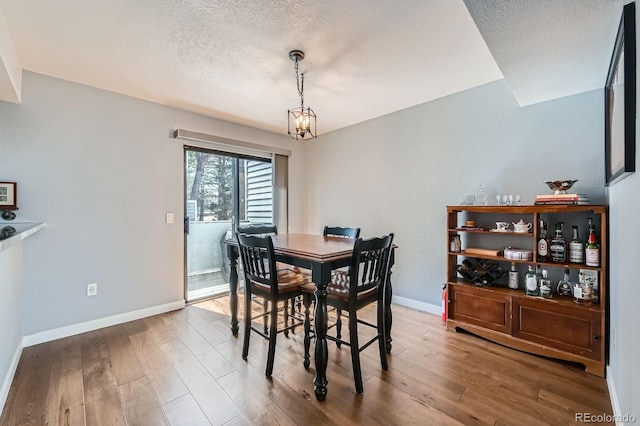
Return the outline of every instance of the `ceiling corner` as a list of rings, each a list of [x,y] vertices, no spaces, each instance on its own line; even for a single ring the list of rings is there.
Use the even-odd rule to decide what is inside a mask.
[[[0,4],[0,101],[5,101],[19,104],[21,101],[22,69],[7,20]]]

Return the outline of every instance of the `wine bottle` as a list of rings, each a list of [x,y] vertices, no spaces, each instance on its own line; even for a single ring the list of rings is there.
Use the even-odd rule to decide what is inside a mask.
[[[540,281],[540,295],[544,298],[551,298],[552,296],[551,282],[548,278],[548,272],[545,268],[545,270],[542,270],[542,278]]]
[[[550,247],[550,254],[552,262],[562,263],[566,262],[567,246],[566,240],[562,236],[562,222],[556,224],[555,237],[551,240]]]
[[[518,289],[519,287],[519,280],[515,262],[511,262],[511,268],[508,275],[508,287],[512,289]]]
[[[526,289],[525,294],[531,296],[540,296],[540,291],[536,274],[534,270],[532,265],[529,265],[528,270],[525,277]]]
[[[541,231],[537,243],[537,262],[549,262],[549,240],[547,232],[547,224],[544,220],[540,220],[540,225]]]
[[[588,217],[590,218],[587,218],[587,225],[584,231],[584,241],[587,241],[589,233],[592,228],[595,230],[595,226],[592,218]]]
[[[573,235],[572,239],[569,244],[569,261],[573,263],[584,263],[584,246],[583,242],[579,239],[578,234],[578,226],[574,225],[572,228]]]
[[[589,231],[589,235],[587,244],[585,248],[586,265],[593,267],[600,267],[600,250],[598,245],[596,241],[595,227],[592,227]]]

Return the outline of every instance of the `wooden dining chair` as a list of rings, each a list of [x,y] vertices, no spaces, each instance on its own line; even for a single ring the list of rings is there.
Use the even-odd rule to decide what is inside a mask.
[[[278,304],[294,297],[303,295],[301,286],[311,282],[310,277],[304,274],[289,269],[285,270],[277,270],[273,242],[270,236],[260,237],[237,233],[238,246],[244,272],[245,288],[244,336],[242,354],[243,359],[247,360],[251,331],[255,332],[269,341],[266,376],[271,377],[274,363],[277,334],[287,331],[295,326],[304,326],[303,322],[295,318],[292,319],[295,324],[289,325],[287,320],[282,328],[278,330]],[[269,302],[271,309],[255,316],[252,314],[251,301],[253,295]],[[270,316],[268,334],[252,326],[252,321],[257,318]],[[283,311],[287,314],[286,307]]]
[[[277,225],[248,225],[246,226],[238,226],[237,232],[242,234],[258,236],[277,235]],[[264,333],[267,334],[268,332],[268,317],[264,315],[263,320],[263,325]],[[269,312],[268,300],[262,300],[263,308],[263,312]],[[254,298],[253,300],[258,303]]]
[[[323,236],[346,238],[358,238],[360,235],[360,227],[348,227],[328,226],[324,226]],[[341,337],[342,329],[342,314],[340,309],[336,309],[336,322],[328,328],[336,327],[336,344],[339,348],[342,343]],[[348,273],[348,268],[342,268],[332,271],[332,275],[342,275],[333,279],[333,280],[338,281],[349,279],[344,275]]]
[[[323,232],[323,236],[337,237],[348,238],[358,238],[360,235],[360,228],[342,227],[335,227],[325,226]]]
[[[327,286],[327,305],[349,313],[349,341],[340,342],[350,347],[356,392],[363,393],[363,388],[360,358],[360,352],[377,340],[378,344],[382,370],[388,370],[386,345],[384,293],[390,265],[390,258],[394,233],[387,236],[367,239],[358,238],[355,242],[348,274],[337,274],[332,276],[332,280]],[[377,319],[374,325],[357,317],[357,311],[377,301]],[[376,329],[376,336],[360,346],[358,337],[358,324],[366,325]],[[308,356],[310,343],[309,332],[309,314],[305,319],[305,337],[304,344],[305,360]],[[304,292],[311,293],[315,291],[315,284],[306,284],[302,286]],[[327,339],[337,341],[336,337],[327,335]]]
[[[238,228],[237,232],[245,235],[262,236],[272,236],[278,234],[277,225],[250,225]],[[302,271],[298,268],[281,262],[276,262],[276,266],[279,271],[291,270],[295,272],[301,272],[306,273],[306,271]],[[285,313],[285,324],[289,324],[289,315],[288,313],[289,301],[285,301],[284,305]],[[265,335],[268,333],[268,316],[265,316],[263,326]],[[269,302],[263,299],[262,303],[264,312],[269,311]],[[291,315],[296,315],[294,308],[297,298],[291,301],[292,308]],[[284,334],[288,337],[288,329]],[[295,329],[295,325],[292,330],[293,332]],[[302,303],[301,297],[299,302]]]
[[[251,225],[246,226],[238,227],[237,232],[243,234],[260,236],[275,235],[278,233],[276,225],[257,225],[255,226]]]

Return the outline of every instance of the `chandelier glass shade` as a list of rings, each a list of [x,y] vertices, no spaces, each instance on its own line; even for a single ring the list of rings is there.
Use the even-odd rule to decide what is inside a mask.
[[[295,62],[295,71],[297,87],[300,100],[300,107],[293,108],[288,110],[288,133],[293,139],[300,140],[311,139],[317,137],[316,122],[317,117],[314,111],[309,107],[304,108],[304,72],[298,78],[298,62],[304,59],[304,52],[297,50],[292,50],[289,54],[290,59]]]

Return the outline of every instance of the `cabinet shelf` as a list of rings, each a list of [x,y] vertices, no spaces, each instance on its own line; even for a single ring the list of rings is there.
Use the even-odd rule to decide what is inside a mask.
[[[470,229],[458,228],[448,229],[449,232],[454,234],[459,233],[485,234],[500,236],[510,236],[527,237],[531,237],[534,235],[533,232],[519,233],[521,232],[498,232],[490,230],[484,229]]]
[[[571,263],[545,262],[541,262],[530,260],[523,260],[507,258],[503,256],[496,256],[465,253],[464,251],[460,252],[453,252],[449,251],[447,255],[456,256],[471,257],[473,258],[491,260],[510,263],[514,262],[517,264],[525,264],[540,265],[541,267],[545,267],[565,269],[585,269],[599,271],[603,271],[602,267],[596,267],[586,266],[585,264]]]
[[[447,206],[447,328],[453,330],[462,329],[507,346],[532,353],[580,363],[584,365],[588,373],[604,376],[606,350],[607,262],[607,205],[529,205],[525,206]],[[503,285],[478,286],[458,276],[457,267],[466,258],[499,262],[507,264],[535,265],[545,269],[595,270],[598,286],[596,295],[599,302],[588,306],[576,304],[571,297],[560,296],[555,293],[550,299],[525,295],[525,288],[511,289]],[[590,267],[583,264],[564,262],[536,262],[538,237],[541,231],[540,220],[570,223],[586,223],[586,217],[594,215],[596,230],[600,237],[600,267]],[[455,252],[449,251],[450,241],[454,235],[462,235],[463,243],[472,244],[474,248],[494,250],[501,241],[494,236],[505,237],[505,246],[511,237],[529,237],[517,240],[517,245],[533,253],[532,260],[517,260],[498,255]],[[511,221],[524,220],[532,223],[531,233],[503,232],[493,232],[486,228],[495,221],[506,217]],[[473,220],[481,229],[465,229],[460,227],[468,220]],[[525,282],[522,274],[519,282]]]

